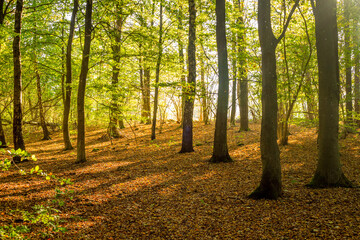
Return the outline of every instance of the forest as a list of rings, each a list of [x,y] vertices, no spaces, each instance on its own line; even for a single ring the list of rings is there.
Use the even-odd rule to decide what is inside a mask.
[[[360,172],[360,2],[355,0],[79,0],[0,0],[0,239],[314,239],[358,239],[360,234],[359,176]]]

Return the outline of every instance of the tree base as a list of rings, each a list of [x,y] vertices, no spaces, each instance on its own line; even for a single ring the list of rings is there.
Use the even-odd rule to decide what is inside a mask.
[[[17,164],[25,162],[28,162],[29,160],[25,158],[23,159],[19,156],[14,156],[13,158],[13,162]]]
[[[241,129],[243,128],[241,128],[237,131],[240,132],[245,132],[250,131],[250,128]]]
[[[210,158],[209,162],[212,163],[226,163],[233,162],[233,161],[228,153],[224,156],[214,156],[214,155]]]
[[[265,189],[264,187],[260,186],[253,191],[248,197],[248,198],[257,200],[261,199],[276,200],[282,195],[281,193],[281,189],[278,188],[273,185],[274,186],[269,186],[269,187]]]
[[[65,151],[69,151],[75,149],[71,146],[67,146],[69,147],[65,147],[64,150]]]
[[[192,149],[187,149],[183,148],[178,152],[181,153],[187,153],[194,152],[194,151],[193,147]]]
[[[329,183],[327,179],[327,178],[324,177],[319,175],[320,174],[315,173],[315,175],[310,183],[306,185],[307,187],[315,189],[326,188],[334,188],[338,187],[349,188],[353,188],[354,186],[352,182],[347,179],[343,173],[342,173],[340,178],[339,179],[336,183]]]
[[[51,137],[49,136],[44,136],[41,140],[45,141],[50,140],[51,140]]]

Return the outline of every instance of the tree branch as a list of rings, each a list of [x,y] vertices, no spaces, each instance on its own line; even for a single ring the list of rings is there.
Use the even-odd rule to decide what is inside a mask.
[[[287,19],[282,32],[280,36],[276,39],[276,43],[278,44],[282,39],[285,35],[285,33],[290,23],[290,21],[292,17],[292,16],[296,9],[299,4],[300,0],[296,0],[294,5],[293,6]]]

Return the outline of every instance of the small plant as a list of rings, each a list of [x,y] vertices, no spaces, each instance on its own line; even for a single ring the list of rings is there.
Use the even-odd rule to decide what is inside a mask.
[[[33,206],[33,211],[26,211],[16,210],[11,212],[20,213],[21,217],[21,222],[28,222],[34,225],[40,225],[44,226],[44,231],[40,233],[45,237],[51,236],[55,233],[60,232],[66,232],[66,228],[60,227],[60,223],[59,210],[52,206],[64,207],[66,198],[72,199],[73,190],[66,189],[62,191],[56,187],[55,192],[55,199],[45,205],[37,205]],[[62,186],[73,184],[72,183],[71,179],[57,177],[51,173],[47,173],[41,169],[38,165],[32,168],[27,172],[17,166],[16,162],[12,158],[15,157],[20,157],[20,161],[27,160],[37,161],[36,157],[23,150],[20,149],[14,150],[3,151],[3,153],[7,153],[11,156],[11,160],[7,158],[0,162],[0,169],[3,171],[7,171],[13,166],[18,167],[20,175],[34,174],[43,177],[47,180],[53,180]],[[4,226],[0,226],[0,239],[28,239],[23,235],[30,232],[30,227],[22,225],[20,226],[6,225]]]

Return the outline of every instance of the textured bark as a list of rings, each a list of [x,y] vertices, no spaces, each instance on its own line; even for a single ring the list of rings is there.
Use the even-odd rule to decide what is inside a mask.
[[[224,162],[231,162],[232,160],[228,152],[227,141],[227,115],[229,92],[228,60],[227,53],[226,27],[225,22],[225,0],[216,0],[216,35],[218,58],[219,80],[218,97],[216,115],[214,143],[213,153],[211,158],[209,161],[213,163]]]
[[[282,192],[280,154],[277,142],[277,84],[276,61],[276,48],[278,44],[284,36],[288,25],[293,13],[298,5],[299,1],[296,1],[289,15],[281,35],[277,39],[274,35],[271,24],[271,5],[270,0],[258,0],[258,17],[259,35],[262,57],[262,110],[261,133],[260,146],[261,150],[262,170],[262,175],[260,185],[254,192],[250,194],[249,198],[259,199],[263,198],[270,199],[276,199],[281,196]]]
[[[154,106],[153,113],[152,125],[151,140],[154,140],[156,137],[156,131],[155,133],[156,127],[156,122],[158,107],[158,93],[159,87],[158,87],[160,75],[160,68],[162,56],[163,47],[162,44],[163,24],[163,9],[162,0],[160,3],[160,20],[159,33],[158,52],[158,56],[156,66],[155,86]]]
[[[67,46],[66,53],[66,73],[65,96],[64,106],[63,121],[63,136],[64,140],[65,150],[69,150],[73,149],[70,138],[69,124],[69,120],[71,104],[71,100],[72,86],[71,88],[72,80],[72,62],[71,64],[72,56],[72,43],[74,34],[75,26],[75,21],[78,10],[78,6],[79,4],[78,0],[74,0],[74,4],[71,19],[70,25],[70,29]]]
[[[336,14],[337,6],[336,0],[317,0],[314,11],[315,15],[315,23],[316,41],[319,76],[319,133],[318,137],[319,153],[317,168],[314,176],[309,186],[318,188],[327,187],[349,187],[352,185],[344,175],[341,168],[340,159],[338,138],[339,126],[339,75],[338,44],[337,18]]]
[[[354,52],[354,63],[355,61],[354,68],[354,82],[355,80],[354,91],[355,99],[354,110],[357,114],[357,123],[358,127],[360,125],[360,121],[359,117],[360,113],[360,67],[360,42],[359,44],[360,37],[359,39],[360,31],[359,24],[357,21],[355,25],[356,26],[355,30],[354,39],[354,43],[358,43],[356,45],[356,49]]]
[[[21,33],[21,27],[23,4],[23,0],[17,0],[16,3],[15,18],[15,22],[14,29],[15,35],[13,41],[13,51],[14,73],[14,98],[13,102],[14,106],[13,121],[13,132],[14,148],[15,150],[20,149],[25,150],[25,146],[23,138],[22,127],[22,81],[21,76],[22,72],[21,67],[21,53],[20,49]],[[20,157],[15,157],[12,159],[16,162],[20,162]]]
[[[195,44],[196,38],[196,15],[195,0],[189,0],[189,32],[188,55],[188,74],[187,83],[183,92],[183,97],[185,98],[185,102],[183,116],[183,120],[182,147],[180,153],[190,152],[194,152],[193,145],[193,114],[195,97],[196,81],[196,48]]]
[[[186,83],[185,69],[185,65],[184,60],[185,60],[184,53],[184,44],[182,40],[181,32],[184,30],[183,25],[182,18],[183,20],[183,14],[180,8],[178,16],[178,28],[179,32],[178,41],[179,61],[180,69],[181,73],[180,80],[182,88],[181,103],[181,114],[180,112],[181,117],[181,121],[183,124],[183,119],[185,104],[185,99],[186,99],[185,95],[185,91],[184,87]]]
[[[86,0],[85,27],[85,36],[83,53],[82,57],[82,61],[80,77],[79,82],[77,102],[78,120],[77,145],[77,158],[76,163],[86,162],[85,143],[85,97],[86,81],[89,68],[89,59],[91,42],[92,22],[92,10],[93,0]]]
[[[145,67],[144,70],[143,86],[141,90],[142,90],[142,121],[146,124],[150,124],[151,122],[150,95],[150,69],[149,67]]]

